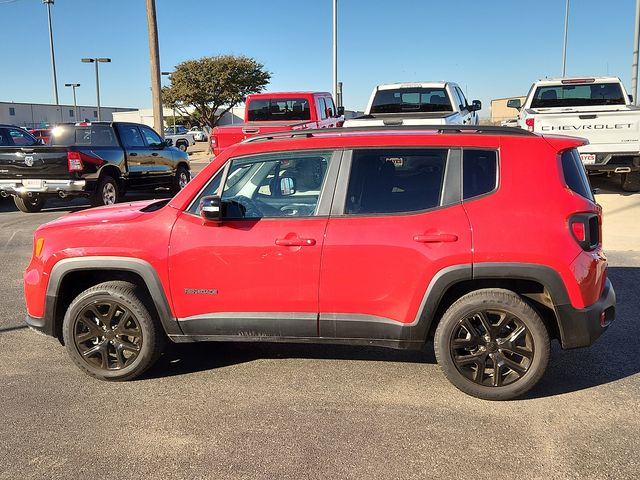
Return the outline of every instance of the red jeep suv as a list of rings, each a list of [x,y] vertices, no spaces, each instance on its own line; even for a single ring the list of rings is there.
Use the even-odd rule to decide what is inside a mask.
[[[74,362],[88,374],[104,380],[129,380],[141,374],[161,355],[166,339],[176,342],[227,341],[310,342],[420,349],[433,338],[436,357],[446,377],[463,392],[486,399],[509,399],[527,392],[542,376],[548,363],[550,339],[558,339],[564,349],[591,345],[615,317],[615,293],[607,277],[607,262],[601,248],[601,209],[595,202],[577,150],[583,139],[537,135],[515,129],[496,127],[433,126],[420,128],[392,127],[294,132],[255,137],[226,150],[171,200],[139,202],[71,213],[36,230],[33,256],[24,276],[28,315],[26,321],[32,327],[61,340]]]

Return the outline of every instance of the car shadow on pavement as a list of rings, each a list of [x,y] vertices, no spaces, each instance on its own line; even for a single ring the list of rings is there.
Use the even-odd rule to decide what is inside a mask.
[[[640,267],[609,267],[608,274],[616,292],[617,301],[616,310],[616,319],[597,341],[591,347],[564,351],[554,342],[549,366],[542,380],[525,398],[537,398],[568,393],[614,382],[640,373],[640,335],[638,335],[638,312],[640,312],[640,296],[637,289],[640,284]]]

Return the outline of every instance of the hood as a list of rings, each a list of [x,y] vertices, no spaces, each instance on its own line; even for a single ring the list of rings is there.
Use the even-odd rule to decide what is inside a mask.
[[[88,224],[107,223],[120,223],[133,220],[144,214],[143,208],[160,201],[154,200],[138,201],[88,209],[68,214],[58,219],[46,224],[47,226],[66,227]],[[159,200],[162,202],[168,202],[168,200]]]

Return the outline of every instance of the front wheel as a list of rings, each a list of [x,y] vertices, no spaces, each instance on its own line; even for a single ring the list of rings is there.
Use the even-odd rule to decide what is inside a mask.
[[[24,198],[16,195],[14,197],[14,202],[17,208],[21,211],[27,213],[35,213],[41,211],[45,203],[45,199],[38,195],[32,197],[28,197]]]
[[[96,191],[92,198],[92,206],[100,206],[111,205],[117,203],[120,197],[118,184],[115,179],[107,175],[103,175],[99,180]]]
[[[102,380],[130,380],[140,375],[150,367],[162,353],[164,338],[160,328],[141,299],[140,287],[128,282],[120,281],[111,281],[96,285],[79,294],[70,304],[63,321],[63,335],[66,348],[71,358],[78,367],[89,375]]]
[[[188,147],[187,143],[183,142],[178,142],[176,145],[176,146],[180,151],[185,152],[186,152]]]
[[[630,192],[636,192],[640,191],[640,172],[629,172],[621,174],[621,184],[622,190]]]
[[[191,178],[190,172],[183,164],[177,167],[175,176],[174,176],[171,189],[173,193],[177,193],[186,187]]]
[[[526,393],[541,379],[548,363],[550,346],[548,332],[538,313],[518,295],[512,291],[501,289],[483,289],[466,294],[458,300],[445,312],[436,330],[434,344],[436,358],[447,379],[463,392],[476,397],[491,400],[508,400]]]

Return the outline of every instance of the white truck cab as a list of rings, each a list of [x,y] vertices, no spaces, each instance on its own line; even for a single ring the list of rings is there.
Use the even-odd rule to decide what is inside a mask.
[[[621,174],[622,189],[629,191],[640,191],[640,109],[633,104],[622,83],[618,77],[582,77],[580,78],[560,78],[539,80],[533,84],[523,104],[517,99],[508,100],[507,105],[518,110],[518,126],[532,132],[544,134],[555,134],[582,137],[589,140],[589,144],[578,148],[584,165],[589,173]]]
[[[438,125],[451,124],[478,125],[478,112],[481,108],[481,101],[475,100],[469,105],[459,86],[452,82],[437,81],[439,82],[398,83],[378,85],[374,88],[363,116],[345,120],[343,127],[383,126],[414,125]]]

